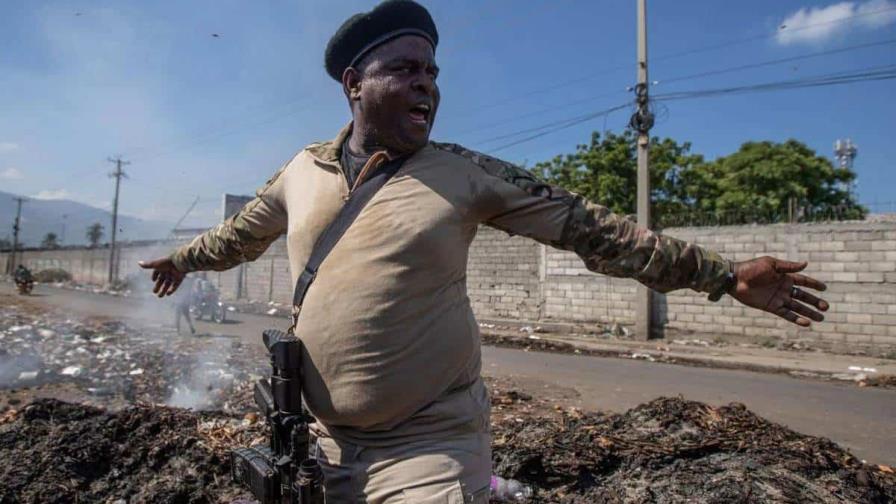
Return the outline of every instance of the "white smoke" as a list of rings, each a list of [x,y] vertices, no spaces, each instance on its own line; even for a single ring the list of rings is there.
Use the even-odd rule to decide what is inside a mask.
[[[211,409],[222,403],[225,395],[232,387],[235,377],[228,369],[226,348],[230,348],[229,340],[219,338],[209,340],[209,345],[194,357],[194,364],[187,375],[173,387],[172,393],[166,402],[166,405],[197,410]]]

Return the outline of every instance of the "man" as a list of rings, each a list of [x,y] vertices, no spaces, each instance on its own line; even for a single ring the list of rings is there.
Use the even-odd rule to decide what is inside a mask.
[[[197,299],[196,284],[192,279],[184,279],[184,288],[175,296],[175,325],[177,333],[181,334],[181,318],[185,318],[191,334],[195,334],[195,329],[193,325],[190,313],[190,308]]]
[[[33,277],[31,271],[26,267],[22,264],[19,264],[16,269],[14,273],[14,279],[15,283],[25,283],[33,281]]]
[[[155,291],[160,297],[174,292],[188,271],[227,269],[260,256],[273,241],[286,232],[293,283],[303,269],[317,238],[356,188],[389,159],[405,158],[400,170],[373,197],[322,264],[297,316],[295,331],[306,344],[304,387],[306,402],[315,418],[329,502],[414,503],[487,503],[490,469],[488,394],[480,377],[480,338],[465,286],[468,250],[480,223],[577,253],[589,269],[599,273],[633,278],[661,292],[687,287],[717,297],[727,293],[749,306],[768,311],[804,327],[821,320],[828,304],[797,286],[824,290],[822,283],[797,273],[807,265],[766,257],[734,264],[703,248],[637,228],[635,224],[558,187],[548,186],[516,166],[455,145],[428,141],[440,99],[435,58],[438,34],[427,9],[407,0],[387,2],[349,19],[332,38],[326,52],[326,71],[343,86],[353,119],[332,141],[312,144],[288,161],[240,212],[167,257],[141,265],[154,270]]]

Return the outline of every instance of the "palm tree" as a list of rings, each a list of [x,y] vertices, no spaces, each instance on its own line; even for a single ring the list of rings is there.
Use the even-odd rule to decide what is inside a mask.
[[[94,223],[87,228],[86,236],[90,243],[91,248],[97,247],[104,234],[104,229],[102,224],[98,223]]]
[[[41,247],[45,249],[54,249],[59,248],[58,238],[56,233],[50,232],[45,235],[45,237],[41,243]]]

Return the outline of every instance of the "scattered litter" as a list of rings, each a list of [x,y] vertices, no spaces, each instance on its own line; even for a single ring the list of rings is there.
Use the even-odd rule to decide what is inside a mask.
[[[60,373],[60,374],[68,376],[76,377],[80,376],[83,372],[83,368],[79,366],[66,366]]]
[[[848,370],[852,371],[870,373],[877,373],[877,369],[875,368],[866,367],[854,366],[850,366],[849,365]]]
[[[543,339],[539,336],[532,334],[531,333],[528,337],[528,339],[535,340],[540,340]]]
[[[524,326],[519,329],[519,332],[523,332],[532,333],[534,332],[534,328],[530,326]]]
[[[650,362],[655,362],[656,359],[651,355],[647,353],[643,353],[635,352],[629,356],[633,359],[639,359],[646,360]]]
[[[198,338],[187,335],[178,335],[174,329],[159,326],[136,328],[111,320],[76,320],[54,311],[47,311],[39,314],[23,309],[19,304],[0,305],[0,390],[28,386],[42,387],[70,383],[72,392],[80,390],[85,396],[116,404],[134,402],[163,403],[172,396],[176,386],[189,382],[198,366],[209,369],[209,379],[193,389],[195,396],[206,408],[238,407],[234,394],[235,389],[246,377],[267,374],[269,365],[260,348],[257,353],[242,351],[228,339]],[[209,353],[211,348],[219,354],[212,364],[205,366],[195,356]],[[241,404],[252,405],[251,389],[246,396],[240,396]]]
[[[707,347],[714,345],[708,341],[700,339],[673,339],[672,343],[680,345],[696,346],[700,346]]]
[[[609,332],[612,336],[619,337],[625,337],[629,336],[630,332],[627,328],[618,323],[615,323],[610,327]]]
[[[867,375],[864,373],[835,373],[831,375],[831,378],[839,380],[860,382],[867,379]]]
[[[266,314],[269,315],[274,315],[278,313],[278,309],[276,308],[271,308],[271,309],[266,311]]]
[[[24,371],[20,372],[17,379],[20,381],[24,381],[33,380],[37,378],[39,371]]]

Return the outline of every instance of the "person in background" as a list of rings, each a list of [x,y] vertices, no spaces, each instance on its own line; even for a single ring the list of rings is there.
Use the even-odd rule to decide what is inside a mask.
[[[191,335],[196,333],[190,314],[190,309],[196,297],[196,282],[190,278],[185,278],[183,284],[183,288],[175,297],[175,326],[178,334],[181,334],[181,318],[185,318],[189,327]]]
[[[33,282],[33,276],[30,270],[22,264],[19,264],[15,271],[14,275],[14,279],[16,283]]]

